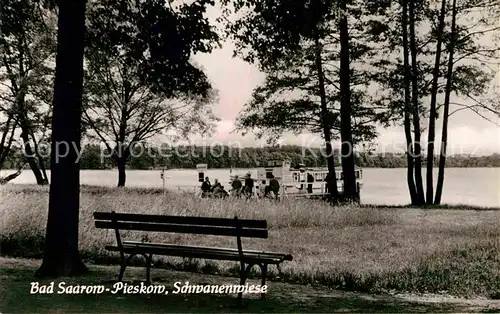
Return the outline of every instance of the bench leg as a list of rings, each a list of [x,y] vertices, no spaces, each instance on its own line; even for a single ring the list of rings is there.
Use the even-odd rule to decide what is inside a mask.
[[[146,263],[146,284],[151,284],[152,280],[151,282],[150,270],[152,262],[152,254],[135,253],[131,253],[126,259],[124,258],[121,259],[120,272],[119,271],[118,281],[123,281],[124,273],[128,264],[130,260],[137,255],[143,255],[145,259]]]
[[[120,270],[118,280],[119,282],[123,281],[123,278],[126,267],[126,265],[125,261],[122,261],[122,263],[120,267]]]
[[[240,271],[240,285],[244,285],[251,269],[254,265],[252,264],[247,265],[246,269],[243,263]],[[239,292],[238,295],[238,300],[242,301],[242,292]]]
[[[267,268],[268,265],[266,264],[262,264],[261,266],[260,264],[261,270],[261,283],[263,287],[266,284]],[[261,293],[261,299],[265,299],[266,295],[266,293]]]
[[[151,276],[151,272],[152,258],[153,254],[152,254],[147,255],[146,253],[145,257],[146,261],[146,284],[149,285],[152,283]]]
[[[240,285],[244,285],[246,280],[247,275],[245,269],[241,269],[243,270],[240,273]],[[242,294],[244,293],[240,292],[238,294],[238,300],[242,301]]]
[[[125,255],[122,256],[121,260],[120,271],[118,279],[119,282],[123,281],[124,273],[126,269],[128,262],[136,255],[132,254],[131,254],[128,256],[129,257],[125,259]]]
[[[133,256],[134,255],[129,255],[126,259],[124,253],[121,254],[121,259],[120,272],[118,275],[118,281],[123,281],[123,275],[125,274],[125,270],[127,267],[127,265],[130,260]]]

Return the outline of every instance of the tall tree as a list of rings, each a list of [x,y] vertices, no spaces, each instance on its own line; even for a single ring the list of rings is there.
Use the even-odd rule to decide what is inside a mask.
[[[327,163],[329,174],[333,179],[327,181],[327,189],[331,197],[332,201],[336,201],[338,197],[338,190],[333,150],[331,142],[331,134],[332,128],[329,113],[330,113],[327,106],[327,98],[325,90],[325,82],[322,57],[322,46],[319,39],[318,30],[315,30],[314,38],[315,56],[315,63],[318,80],[319,93],[321,106],[321,124],[323,131],[323,136],[325,141],[327,158]]]
[[[442,192],[444,181],[444,169],[446,161],[446,156],[448,132],[449,109],[450,105],[450,99],[453,76],[453,68],[456,37],[457,0],[453,0],[452,7],[451,35],[449,47],[448,66],[447,68],[445,94],[442,132],[441,146],[439,164],[437,185],[434,203],[439,205],[441,201]]]
[[[338,71],[336,67],[339,52],[331,42],[315,40],[308,43],[303,43],[301,51],[295,53],[295,60],[267,72],[265,82],[254,90],[251,101],[245,105],[237,120],[237,128],[245,132],[251,130],[260,137],[265,135],[272,142],[276,141],[284,132],[310,132],[321,135],[325,140],[326,148],[327,164],[330,171],[335,170],[334,157],[332,142],[340,138],[340,123],[338,118],[340,113],[338,81]],[[358,90],[353,93],[354,117],[353,134],[357,142],[370,141],[376,136],[375,128],[373,122],[376,117],[374,109],[366,105],[369,99],[362,90]],[[352,82],[352,86],[361,87],[368,82],[363,72],[357,70]],[[334,193],[335,185],[328,188]],[[359,49],[353,44],[353,50]]]
[[[48,183],[43,160],[39,147],[40,142],[45,141],[51,112],[51,98],[50,83],[53,78],[53,69],[52,64],[55,52],[55,19],[52,12],[42,6],[40,1],[30,0],[8,0],[2,3],[2,19],[0,35],[0,40],[3,50],[0,66],[2,70],[0,81],[5,88],[0,91],[0,97],[15,117],[16,122],[24,150],[24,155],[39,185]]]
[[[285,130],[299,131],[304,129],[315,128],[322,134],[325,144],[330,177],[328,189],[332,199],[337,200],[337,191],[333,151],[331,141],[331,130],[335,123],[336,117],[327,110],[327,97],[325,85],[325,73],[321,58],[326,25],[334,19],[332,1],[300,1],[296,2],[278,1],[255,1],[239,0],[234,2],[224,1],[226,5],[234,5],[234,13],[244,13],[240,19],[228,25],[229,34],[236,42],[236,53],[249,62],[257,64],[259,68],[269,75],[265,85],[254,92],[254,101],[247,108],[238,125],[246,129],[265,126],[264,128],[278,131],[274,139]],[[282,102],[280,106],[272,106],[273,100],[259,94],[263,92],[270,95],[288,90],[297,90],[285,82],[291,78],[299,82],[298,90],[305,91],[304,97],[295,101]],[[311,61],[308,69],[302,64],[296,63],[298,54]],[[304,53],[304,40],[312,57],[308,58]],[[320,105],[317,109],[316,100],[310,98],[312,93],[319,101]],[[269,120],[269,113],[280,113]],[[309,72],[310,77],[304,79],[304,72]],[[273,110],[265,110],[262,116],[261,108],[268,108]],[[294,121],[289,125],[287,121]],[[254,10],[245,10],[250,7]],[[312,110],[313,115],[309,116]]]
[[[412,105],[413,129],[414,133],[414,146],[415,160],[414,164],[415,168],[415,181],[417,194],[416,197],[416,205],[421,205],[425,203],[425,199],[422,176],[421,129],[420,119],[419,84],[419,79],[420,75],[418,65],[418,54],[416,32],[417,22],[417,11],[415,8],[415,1],[409,1],[409,38],[411,66],[411,87],[412,95],[411,99]]]
[[[125,166],[135,143],[139,143],[158,134],[175,131],[184,139],[191,133],[205,133],[210,132],[216,119],[212,111],[212,105],[216,100],[216,95],[203,71],[190,60],[192,55],[199,52],[208,53],[218,42],[218,36],[204,15],[206,7],[213,2],[206,0],[199,0],[189,4],[181,4],[171,7],[164,0],[148,1],[121,1],[107,0],[89,4],[88,17],[88,47],[86,51],[87,68],[86,83],[86,108],[84,117],[94,134],[106,145],[118,167],[118,186],[124,186],[126,181]],[[194,29],[191,25],[198,25]]]
[[[75,276],[87,271],[80,258],[78,247],[79,223],[79,195],[80,191],[78,155],[80,151],[81,131],[81,117],[83,82],[83,65],[86,0],[59,0],[58,5],[59,14],[58,23],[56,69],[54,87],[51,146],[51,177],[49,197],[49,206],[43,260],[41,267],[36,272],[37,277]]]
[[[404,71],[403,75],[404,95],[404,128],[406,143],[405,151],[407,160],[407,183],[412,204],[416,203],[418,198],[414,178],[414,162],[413,143],[411,131],[411,100],[410,77],[411,75],[409,63],[409,52],[408,29],[408,0],[401,0],[401,19],[403,54],[403,63]]]
[[[396,14],[402,16],[406,8],[402,1],[397,6],[394,2],[391,9],[381,20],[380,30],[375,39],[382,47],[380,55],[376,56],[374,64],[380,71],[376,81],[382,82],[383,93],[378,101],[388,106],[390,115],[398,121],[403,121],[409,153],[413,148],[414,159],[407,159],[410,196],[412,195],[411,178],[413,174],[412,161],[414,160],[415,186],[417,196],[412,199],[412,203],[416,205],[425,203],[426,198],[419,186],[421,181],[421,158],[419,135],[423,133],[420,127],[420,121],[430,116],[430,110],[434,107],[436,120],[441,116],[440,111],[445,105],[440,103],[440,99],[447,94],[445,84],[447,73],[451,76],[453,82],[449,86],[449,105],[458,109],[452,111],[449,107],[446,119],[456,112],[466,109],[486,118],[486,113],[497,114],[492,95],[486,89],[496,70],[491,68],[491,64],[495,64],[494,55],[499,48],[495,46],[495,38],[484,39],[485,35],[500,28],[492,25],[498,15],[498,5],[488,1],[462,0],[457,5],[456,41],[452,42],[449,27],[441,28],[439,21],[442,14],[442,1],[436,1],[431,3],[418,1],[407,3],[409,12],[411,6],[414,12],[413,23],[417,29],[431,29],[414,35],[416,43],[412,49],[411,67],[418,71],[406,71],[406,64],[405,19],[395,19]],[[456,56],[450,66],[449,55],[441,53],[436,71],[438,37],[441,37],[442,45],[446,45],[448,52],[452,46]],[[406,84],[408,76],[411,82],[411,110],[408,110],[408,101]],[[406,122],[412,114],[414,139],[408,136],[410,128]],[[471,16],[480,17],[476,23],[470,24]],[[408,25],[408,37],[411,37],[411,25]],[[465,104],[461,102],[467,99],[473,103]],[[447,8],[445,18],[450,20]],[[394,54],[394,58],[387,58],[388,54]],[[425,106],[434,102],[436,106]],[[433,102],[433,92],[437,93]],[[481,97],[488,93],[489,97]],[[417,112],[419,117],[414,117]],[[409,140],[413,145],[408,145]]]
[[[457,3],[457,0],[453,0],[451,7],[451,28],[445,37],[448,53],[448,59],[443,62],[446,83],[444,88],[443,119],[441,144],[438,174],[434,204],[440,204],[444,182],[444,175],[447,156],[448,134],[449,119],[453,113],[466,109],[478,115],[486,120],[491,121],[488,116],[500,117],[500,110],[498,90],[494,87],[492,91],[488,91],[487,87],[497,74],[500,62],[496,56],[500,49],[497,36],[489,34],[497,34],[500,29],[497,22],[500,17],[500,3],[496,1],[484,1],[464,0]],[[479,18],[472,26],[466,22],[469,15],[474,15]],[[457,101],[461,98],[465,98],[473,104],[464,104]],[[458,108],[451,112],[452,106],[458,106]],[[456,100],[452,102],[452,96]],[[492,66],[497,65],[496,69]]]
[[[441,0],[441,7],[438,20],[438,26],[436,32],[436,48],[434,66],[432,74],[431,96],[429,114],[429,120],[427,148],[426,186],[426,200],[427,204],[433,204],[433,187],[434,185],[433,174],[434,152],[435,128],[437,116],[437,107],[438,85],[440,77],[440,68],[441,62],[442,44],[444,35],[446,8],[446,0]]]
[[[349,89],[356,85],[363,87],[352,93],[354,100],[347,108],[354,104],[354,126],[349,126],[350,122],[342,124],[341,111],[347,107],[340,101],[344,92],[339,83],[339,77],[346,78],[341,73],[347,63],[349,71],[354,71],[354,67],[349,67],[349,61],[342,63],[342,51],[345,62],[345,51],[341,49],[341,36],[338,31],[339,11],[335,1],[305,1],[301,2],[275,1],[236,1],[237,10],[245,10],[243,17],[229,25],[229,33],[236,42],[236,53],[245,60],[257,64],[267,77],[264,84],[255,89],[252,101],[246,105],[238,120],[239,129],[257,129],[260,135],[266,133],[275,138],[280,136],[285,130],[295,132],[308,131],[321,134],[325,142],[329,172],[334,177],[334,160],[332,151],[331,140],[338,138],[338,133],[344,126],[344,138],[346,129],[353,130],[358,138],[373,138],[374,111],[364,104],[369,102],[363,89],[368,83],[361,66],[357,68],[352,81],[348,81]],[[359,62],[367,51],[367,47],[360,41],[350,43],[353,55],[352,59]],[[352,163],[352,177],[354,177],[354,164]]]
[[[340,55],[340,100],[341,106],[340,110],[341,132],[341,139],[342,143],[341,150],[343,178],[343,196],[352,200],[357,197],[357,193],[354,159],[354,144],[353,140],[351,118],[352,120],[351,100],[350,67],[350,44],[348,22],[347,0],[339,0],[339,9]]]

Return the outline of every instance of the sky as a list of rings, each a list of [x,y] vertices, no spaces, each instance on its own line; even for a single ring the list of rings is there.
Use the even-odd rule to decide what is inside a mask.
[[[241,146],[258,146],[265,145],[265,140],[257,140],[253,134],[243,135],[234,131],[234,124],[239,112],[250,99],[253,89],[263,82],[265,75],[259,71],[257,67],[233,56],[234,44],[230,41],[226,41],[220,49],[215,50],[210,54],[202,54],[194,56],[194,60],[203,67],[210,80],[219,93],[219,101],[215,105],[215,113],[220,119],[213,135],[209,137],[196,136],[189,140],[208,144],[216,142],[226,144],[234,142]],[[500,152],[500,118],[493,116],[489,116],[496,124],[487,121],[470,111],[464,110],[451,116],[449,122],[449,138],[448,151],[452,154],[473,154],[482,155]],[[400,125],[386,129],[378,127],[379,137],[374,143],[377,151],[382,152],[403,152],[405,140],[403,129]],[[298,136],[293,134],[287,134],[282,139],[282,144],[309,146],[321,146],[321,140],[319,136],[304,133]],[[209,19],[214,20],[221,13],[218,8],[213,7],[208,10]],[[436,141],[441,139],[441,120],[437,120]],[[494,82],[500,88],[500,70]]]

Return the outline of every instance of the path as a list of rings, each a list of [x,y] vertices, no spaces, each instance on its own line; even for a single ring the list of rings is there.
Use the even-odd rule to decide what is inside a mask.
[[[237,307],[234,296],[204,295],[111,295],[110,293],[101,295],[30,295],[30,283],[35,280],[32,275],[40,264],[39,260],[0,258],[0,313],[11,312],[163,312],[220,312],[358,312],[500,312],[500,300],[474,299],[467,299],[436,295],[379,295],[331,290],[323,288],[275,282],[269,282],[269,293],[266,300],[259,300],[257,295],[245,295],[244,308]],[[192,284],[237,284],[239,279],[233,278],[158,269],[153,269],[152,276],[154,283],[173,287],[174,282],[183,282],[188,281]],[[111,286],[118,272],[118,266],[101,266],[89,265],[91,273],[84,277],[57,279],[55,285],[64,280],[67,285],[88,284],[102,284]],[[132,267],[126,271],[125,280],[137,282],[144,278],[144,268]],[[20,300],[28,300],[31,302],[20,302]],[[50,283],[49,279],[41,283]]]

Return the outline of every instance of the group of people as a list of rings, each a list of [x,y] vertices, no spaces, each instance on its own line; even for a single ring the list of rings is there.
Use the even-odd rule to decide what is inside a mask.
[[[201,186],[202,196],[203,197],[209,197],[224,198],[229,195],[229,194],[220,183],[217,178],[215,179],[213,186],[210,181],[209,177],[206,177]]]
[[[244,186],[240,179],[238,175],[235,176],[231,184],[232,189],[231,190],[231,194],[237,197],[246,196],[244,197],[249,198],[253,195],[254,181],[252,177],[251,179],[251,174],[249,173],[248,172],[244,180]]]
[[[231,184],[231,195],[239,198],[243,196],[247,198],[247,199],[253,196],[254,180],[248,172],[244,180],[244,185],[237,175],[234,178]],[[210,182],[209,177],[206,177],[201,187],[202,193],[202,197],[212,197],[223,198],[229,195],[229,194],[220,183],[216,178],[213,185]],[[270,180],[269,185],[265,186],[265,181],[262,182],[261,189],[261,196],[266,197],[271,196],[277,199],[280,187],[279,183],[273,175]]]

